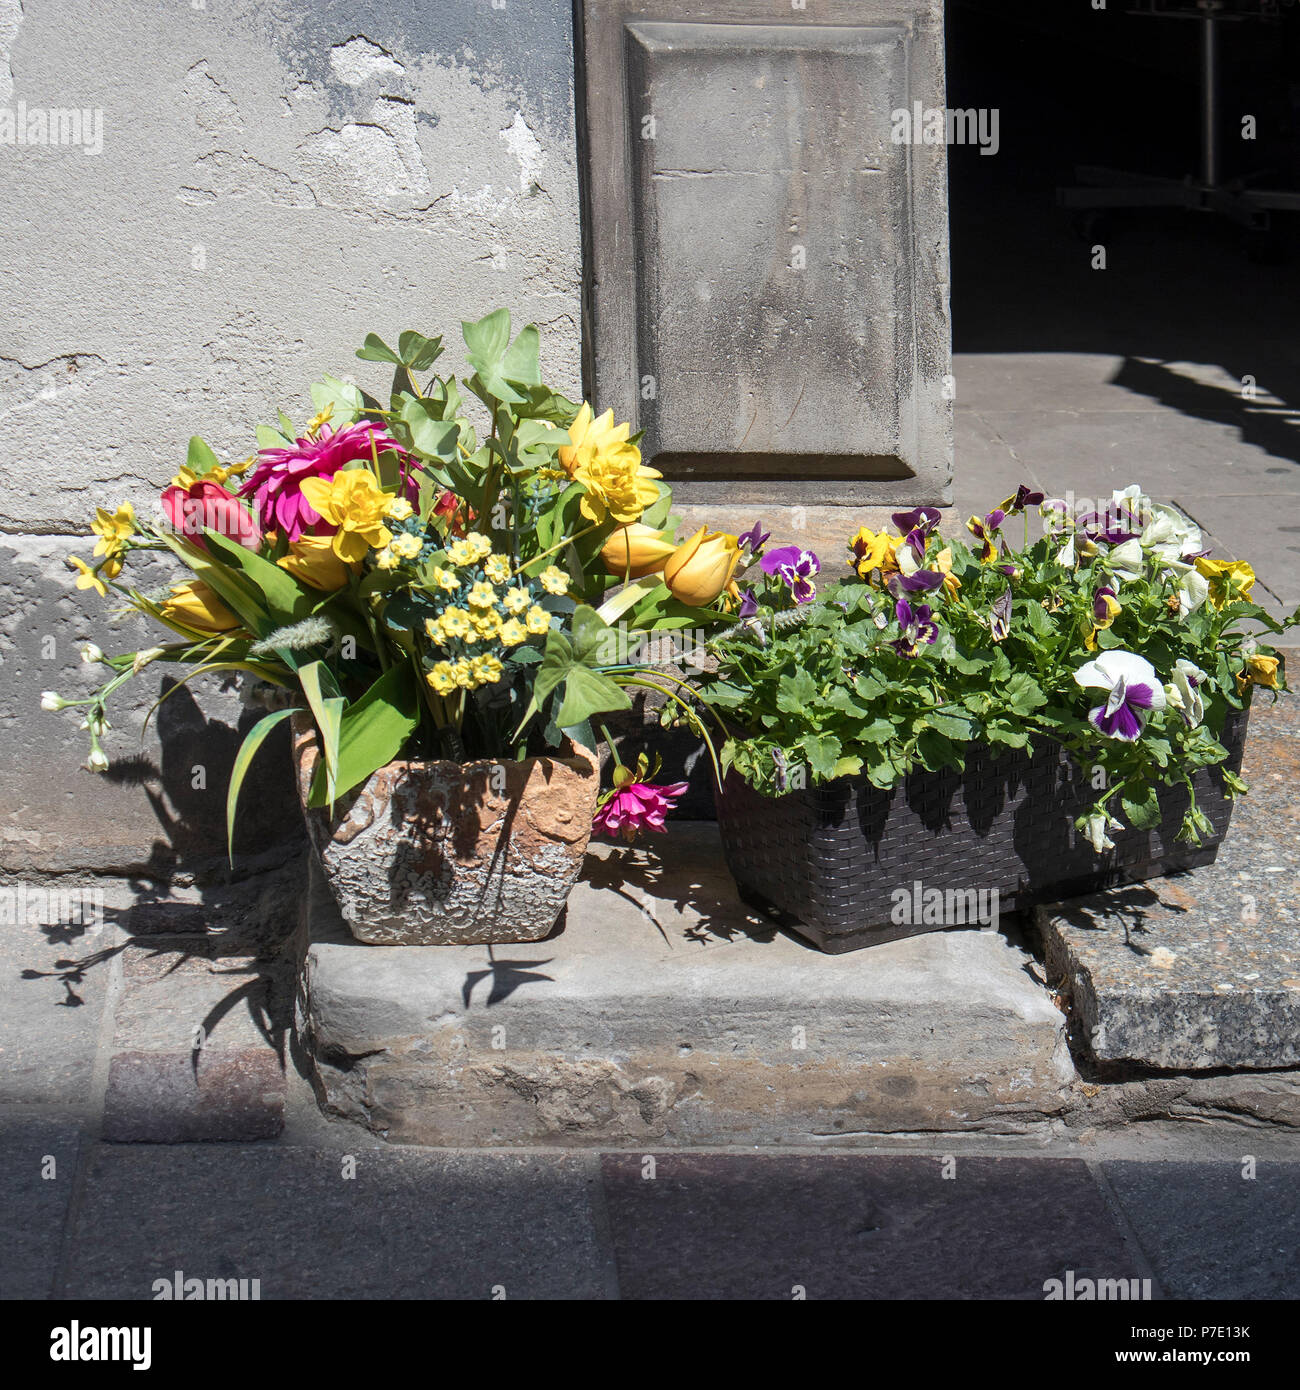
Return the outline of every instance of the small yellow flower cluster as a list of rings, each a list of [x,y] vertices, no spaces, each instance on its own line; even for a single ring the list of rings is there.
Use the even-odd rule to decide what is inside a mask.
[[[549,630],[552,616],[534,600],[528,587],[513,582],[513,567],[509,556],[492,551],[490,538],[475,533],[454,542],[447,550],[447,563],[433,568],[430,577],[436,589],[457,599],[424,623],[429,640],[449,655],[431,667],[425,679],[437,693],[447,695],[457,689],[471,689],[500,680],[504,668],[500,654],[458,655],[457,650],[492,644],[505,652]],[[554,595],[568,592],[569,580],[565,572],[552,565],[541,577],[542,587]],[[461,574],[456,571],[480,568],[484,578]]]

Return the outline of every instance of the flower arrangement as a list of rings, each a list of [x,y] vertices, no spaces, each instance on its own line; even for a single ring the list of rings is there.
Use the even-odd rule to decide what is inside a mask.
[[[966,523],[973,545],[939,535],[940,511],[925,507],[893,515],[897,534],[860,529],[850,544],[852,576],[812,595],[800,588],[807,563],[771,551],[763,566],[782,581],[710,643],[719,669],[702,680],[702,696],[732,727],[720,761],[768,796],[846,776],[865,775],[874,786],[889,790],[915,769],[963,768],[968,745],[1033,750],[1036,740],[1055,740],[1091,771],[1097,799],[1075,824],[1098,852],[1114,847],[1108,832],[1125,824],[1140,829],[1159,824],[1158,786],[1183,781],[1192,795],[1179,837],[1195,843],[1213,828],[1195,803],[1192,772],[1224,761],[1227,752],[1218,740],[1228,710],[1248,704],[1254,688],[1286,689],[1281,658],[1254,633],[1280,633],[1300,621],[1300,610],[1280,624],[1250,599],[1255,576],[1246,562],[1211,559],[1198,527],[1174,508],[1154,503],[1133,485],[1098,507],[1072,507],[1024,487],[987,514]],[[1036,506],[1044,520],[1043,535],[1030,544],[1028,513]],[[1240,777],[1223,769],[1230,795],[1247,790]],[[1023,544],[1013,544],[1006,528],[1023,517]]]
[[[698,718],[674,686],[681,681],[641,661],[625,635],[722,625],[743,599],[734,580],[743,550],[740,539],[703,528],[678,541],[670,489],[643,460],[628,426],[568,400],[541,381],[537,327],[511,335],[510,315],[503,308],[462,327],[470,373],[463,381],[433,373],[443,340],[404,331],[395,349],[372,333],[356,356],[392,370],[392,386],[382,401],[331,375],[312,387],[314,414],[300,431],[283,412],[275,425],[257,427],[257,452],[237,464],[224,464],[200,438],[192,439],[186,463],[161,494],[156,518],[137,516],[130,504],[96,514],[93,558],[71,560],[79,588],[114,594],[170,631],[174,640],[115,657],[89,650],[111,673],[94,693],[72,701],[47,692],[45,707],[84,709],[94,771],[109,765],[103,745],[110,699],[123,684],[158,662],[178,663],[194,674],[239,672],[268,712],[249,732],[236,760],[228,804],[231,829],[242,779],[268,734],[297,708],[311,713],[322,752],[308,805],[329,806],[396,757],[517,758],[561,746],[567,735],[592,745],[591,718],[629,707],[632,687],[655,687]],[[130,584],[126,569],[138,552],[169,552],[188,569],[187,577],[152,595]],[[609,808],[603,814],[611,829],[642,820]]]

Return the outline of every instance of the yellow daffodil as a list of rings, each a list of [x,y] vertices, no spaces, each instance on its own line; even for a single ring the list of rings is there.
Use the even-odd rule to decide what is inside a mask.
[[[690,539],[675,549],[666,562],[663,570],[664,580],[675,598],[692,607],[705,607],[713,603],[731,582],[740,557],[739,543],[736,537],[725,533],[710,533],[707,527],[701,527]]]
[[[1243,669],[1237,676],[1238,689],[1241,694],[1251,685],[1259,685],[1272,690],[1278,690],[1278,674],[1280,661],[1278,657],[1259,654],[1249,656]]]
[[[169,596],[158,605],[163,618],[200,632],[223,633],[239,628],[241,622],[226,606],[212,589],[201,580],[193,579],[174,586]]]
[[[523,624],[516,618],[512,617],[503,622],[500,629],[499,639],[503,645],[508,648],[516,646],[526,640],[528,633]]]
[[[499,658],[491,654],[484,654],[474,658],[472,664],[473,675],[479,684],[491,684],[499,680],[503,673],[503,666]]]
[[[1250,563],[1237,561],[1217,561],[1202,557],[1196,560],[1196,568],[1209,582],[1208,600],[1216,610],[1220,610],[1228,603],[1236,599],[1248,599],[1256,578]]]
[[[92,588],[102,597],[107,595],[107,587],[94,570],[82,560],[74,556],[67,556],[67,565],[79,572],[76,582],[76,589],[88,589]]]
[[[570,583],[568,574],[561,568],[552,564],[542,571],[539,578],[543,588],[549,593],[555,595],[562,595],[568,592]]]
[[[369,550],[387,546],[393,537],[382,521],[388,498],[380,489],[372,474],[363,468],[338,472],[329,480],[317,477],[305,478],[300,485],[301,493],[325,521],[336,528],[331,540],[335,554],[348,563],[362,560]]]
[[[502,554],[491,554],[484,563],[484,571],[488,580],[495,584],[504,584],[508,582],[511,576],[512,568],[510,558]]]
[[[438,695],[447,695],[453,692],[457,687],[456,675],[452,664],[446,661],[440,661],[435,664],[426,675],[426,681]]]
[[[101,508],[96,508],[96,518],[91,524],[91,528],[98,538],[92,554],[106,557],[103,568],[109,578],[115,578],[122,568],[121,556],[125,548],[125,542],[136,532],[136,520],[133,508],[129,502],[125,502],[112,514]]]
[[[276,563],[312,588],[324,591],[333,591],[344,587],[359,566],[350,566],[335,554],[330,537],[304,534],[298,541],[291,543],[286,554]],[[384,552],[377,561],[381,568],[392,568],[384,563]]]
[[[584,403],[569,430],[570,443],[559,448],[559,459],[567,474],[587,489],[579,507],[583,515],[592,523],[603,523],[609,515],[623,524],[634,522],[659,495],[655,481],[662,475],[642,464],[640,450],[629,442],[630,424],[614,425],[612,409],[596,419],[589,403]]]
[[[607,573],[618,577],[640,578],[660,570],[676,548],[663,532],[637,522],[617,528],[610,536],[601,549],[601,556]]]
[[[550,626],[550,615],[538,605],[534,604],[528,610],[525,620],[525,625],[529,633],[539,635],[546,633]]]
[[[529,591],[522,587],[512,587],[507,592],[503,601],[504,606],[509,613],[516,616],[526,612],[531,602]]]

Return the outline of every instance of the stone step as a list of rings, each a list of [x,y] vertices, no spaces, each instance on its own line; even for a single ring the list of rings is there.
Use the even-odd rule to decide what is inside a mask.
[[[1242,771],[1252,790],[1235,804],[1230,830],[1214,864],[1180,875],[1039,909],[1038,917],[1049,974],[1069,997],[1082,1044],[1096,1062],[1186,1072],[1222,1069],[1300,1068],[1300,698],[1290,694],[1272,704],[1265,695],[1255,701]]]
[[[319,875],[309,894],[302,937],[304,960],[298,1024],[326,1108],[398,1141],[441,1146],[786,1143],[841,1141],[857,1135],[925,1131],[1025,1133],[1064,1113],[1075,1076],[1065,1040],[1063,1015],[1030,972],[1031,956],[1001,933],[966,930],[940,932],[836,957],[819,954],[748,912],[724,867],[715,825],[682,823],[648,848],[594,846],[561,930],[542,943],[502,947],[384,947],[359,944],[345,930]]]

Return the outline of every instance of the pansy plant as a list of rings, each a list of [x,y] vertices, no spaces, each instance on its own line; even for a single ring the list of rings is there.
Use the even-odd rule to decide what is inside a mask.
[[[1122,826],[1150,828],[1159,822],[1158,787],[1183,782],[1191,799],[1179,837],[1196,842],[1212,827],[1196,803],[1191,779],[1198,768],[1225,764],[1222,730],[1229,712],[1247,705],[1257,688],[1286,689],[1282,659],[1264,640],[1298,624],[1300,611],[1279,622],[1251,599],[1255,576],[1247,562],[1213,558],[1196,523],[1132,486],[1082,510],[1025,486],[965,527],[969,539],[944,539],[936,508],[897,513],[892,531],[861,527],[847,546],[848,577],[829,582],[825,564],[815,595],[801,603],[789,557],[773,551],[768,591],[752,593],[744,620],[711,641],[718,670],[701,678],[704,696],[732,729],[721,759],[767,795],[788,791],[800,769],[806,786],[848,775],[865,775],[877,788],[893,788],[915,769],[963,768],[971,747],[1040,749],[1050,741],[1064,745],[1091,775],[1097,798],[1076,828],[1099,852],[1114,846],[1109,833]],[[1024,517],[1025,541],[1018,549],[1006,533],[1009,517]],[[1229,795],[1246,790],[1241,778],[1221,768]],[[1028,522],[1038,513],[1043,533],[1031,541]]]

